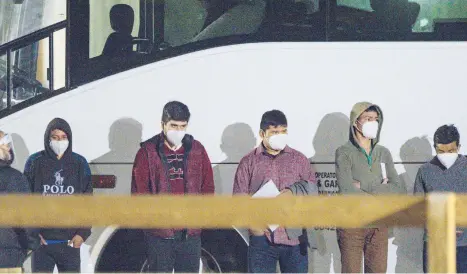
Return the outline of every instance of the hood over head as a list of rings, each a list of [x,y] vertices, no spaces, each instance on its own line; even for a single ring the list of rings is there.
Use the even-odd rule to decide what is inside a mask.
[[[9,157],[4,154],[7,153],[7,152],[2,149],[0,149],[0,168],[3,167],[11,166],[14,161],[15,156],[14,155],[13,147],[11,145],[10,150],[8,153],[10,154],[9,159],[6,159]]]
[[[378,143],[380,139],[380,135],[382,127],[383,121],[383,114],[381,108],[377,105],[367,102],[359,102],[354,105],[350,114],[350,124],[349,139],[355,146],[359,147],[356,137],[355,126],[357,122],[357,120],[365,111],[371,107],[373,107],[377,110],[379,118],[378,119],[378,123],[379,123],[377,136],[376,138],[372,140],[372,145],[374,146]]]
[[[72,133],[70,125],[64,119],[60,118],[54,118],[48,125],[45,132],[44,137],[44,147],[47,154],[49,156],[55,159],[57,158],[57,156],[50,146],[50,139],[52,131],[57,129],[62,131],[66,133],[68,138],[69,144],[67,149],[64,154],[62,158],[72,153]]]

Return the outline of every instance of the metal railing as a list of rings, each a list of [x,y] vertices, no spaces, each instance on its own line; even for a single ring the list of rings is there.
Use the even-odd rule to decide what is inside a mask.
[[[289,227],[327,227],[352,228],[377,226],[397,226],[426,227],[428,234],[428,260],[430,272],[451,273],[456,272],[456,226],[467,227],[467,196],[448,193],[434,193],[427,196],[397,196],[391,195],[365,196],[301,197],[293,197],[253,199],[249,197],[207,196],[160,196],[156,199],[152,196],[78,196],[46,197],[34,195],[26,196],[3,196],[0,200],[0,227],[63,227],[118,226],[129,228],[172,228],[177,227],[198,228],[265,227],[269,224],[278,224]]]
[[[54,33],[63,29],[67,29],[67,19],[34,32],[11,41],[4,44],[0,45],[0,56],[6,55],[6,74],[5,84],[7,95],[7,109],[11,109],[12,105],[12,60],[11,56],[14,51],[31,45],[43,39],[48,38],[49,42],[48,74],[49,86],[49,91],[54,91]],[[66,69],[65,78],[65,89],[69,89],[69,78],[68,69]]]

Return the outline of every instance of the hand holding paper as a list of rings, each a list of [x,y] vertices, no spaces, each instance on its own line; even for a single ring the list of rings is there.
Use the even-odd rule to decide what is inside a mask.
[[[280,193],[280,192],[272,180],[270,180],[260,188],[252,197],[255,198],[268,198],[277,197]],[[279,226],[280,225],[269,225],[269,229],[272,231],[276,230]]]
[[[386,167],[386,164],[385,163],[381,163],[382,178],[383,178],[382,184],[387,184],[388,182]]]

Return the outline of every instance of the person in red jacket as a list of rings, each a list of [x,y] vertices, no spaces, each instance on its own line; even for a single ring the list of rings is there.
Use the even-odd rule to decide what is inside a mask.
[[[202,144],[186,133],[186,129],[190,118],[190,112],[186,105],[177,101],[171,101],[164,106],[162,116],[162,132],[148,140],[142,143],[134,162],[132,174],[132,194],[149,194],[180,195],[191,194],[212,195],[214,191],[214,184],[212,167],[206,151]],[[201,249],[201,229],[154,229],[145,231],[149,268],[149,272],[199,272]]]

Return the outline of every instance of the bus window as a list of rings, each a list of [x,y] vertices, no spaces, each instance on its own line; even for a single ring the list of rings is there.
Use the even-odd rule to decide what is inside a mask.
[[[337,0],[337,4],[338,8],[336,14],[337,26],[351,30],[355,30],[364,32],[369,31],[389,32],[394,31],[405,31],[413,33],[430,33],[434,31],[434,26],[437,19],[457,19],[458,22],[467,17],[467,6],[464,0]],[[416,40],[425,40],[423,36],[414,36]]]
[[[165,0],[164,23],[164,41],[169,45],[173,47],[178,46],[192,42],[195,36],[200,33],[203,28],[208,13],[207,9],[208,5],[202,1],[196,0]]]
[[[11,52],[10,59],[10,76],[11,104],[12,106],[27,100],[44,93],[50,92],[50,77],[46,74],[50,71],[48,63],[49,54],[48,49],[48,37],[36,43]],[[0,56],[0,98],[2,99],[0,103],[0,110],[7,108],[7,60],[6,55]],[[60,54],[65,52],[54,49],[58,57],[53,64],[58,67],[54,68],[54,79],[59,83],[53,82],[54,90],[64,87],[64,53],[61,59]],[[59,74],[60,68],[63,69],[62,74]]]
[[[0,0],[0,16],[1,22],[5,22],[4,24],[0,24],[0,45],[46,27],[62,21],[66,19],[66,7],[67,1],[56,1],[58,0],[50,1],[44,0],[24,1]]]
[[[119,56],[127,58],[138,54],[156,54],[160,51],[169,48],[173,48],[201,41],[217,38],[258,34],[263,30],[262,34],[271,36],[269,32],[285,26],[291,27],[298,25],[302,27],[311,27],[305,32],[314,33],[324,33],[324,24],[319,25],[314,23],[318,17],[314,16],[324,5],[322,0],[100,0],[102,1],[88,0],[89,6],[89,58],[109,55],[106,46],[114,45],[120,52]],[[319,22],[325,22],[323,15]]]
[[[93,58],[102,54],[107,42],[107,47],[117,47],[124,43],[125,43],[125,37],[138,37],[139,25],[139,20],[134,19],[139,18],[140,6],[140,0],[103,0],[97,1],[89,1],[89,11],[90,15],[89,24],[89,58]],[[111,15],[111,11],[114,6],[113,12]],[[131,43],[131,38],[129,42]]]
[[[463,18],[467,18],[467,5],[463,4],[463,0],[217,0],[82,0],[70,2],[71,64],[71,86],[83,83],[137,66],[189,52],[206,48],[245,42],[280,41],[414,41],[467,40],[467,24],[462,25]]]

